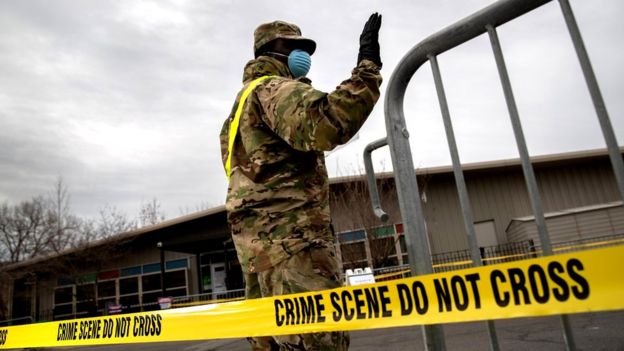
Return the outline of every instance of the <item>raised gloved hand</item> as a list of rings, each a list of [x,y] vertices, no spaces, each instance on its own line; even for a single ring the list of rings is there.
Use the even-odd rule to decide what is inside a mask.
[[[366,23],[360,36],[360,47],[358,57],[358,64],[364,59],[370,60],[377,64],[381,69],[382,63],[380,57],[380,48],[378,38],[379,31],[381,24],[381,15],[377,13],[373,13]]]

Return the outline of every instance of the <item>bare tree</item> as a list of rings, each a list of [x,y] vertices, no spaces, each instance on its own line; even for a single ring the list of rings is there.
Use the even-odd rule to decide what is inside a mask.
[[[362,267],[362,258],[364,249],[367,245],[373,267],[378,268],[398,264],[397,241],[401,239],[401,235],[391,235],[394,231],[391,226],[402,222],[397,196],[393,173],[379,173],[376,178],[382,207],[390,218],[387,223],[383,223],[373,214],[368,186],[364,176],[356,175],[344,178],[342,182],[332,184],[332,190],[330,194],[330,202],[332,210],[332,219],[337,232],[364,230],[367,234],[364,240],[353,242],[351,238],[339,235],[338,239],[341,241],[341,251],[344,268]],[[420,191],[420,198],[423,203],[427,202],[428,186],[431,180],[432,175],[418,175],[417,180]],[[379,169],[385,169],[385,164],[381,163]],[[397,259],[392,257],[397,252]],[[335,217],[338,213],[342,217]]]
[[[61,177],[59,177],[54,186],[53,190],[49,196],[49,200],[48,209],[51,229],[47,244],[51,251],[58,253],[70,247],[75,246],[75,243],[80,240],[82,225],[82,221],[78,217],[71,213],[70,197],[68,193],[68,190]]]
[[[107,205],[99,210],[99,217],[94,220],[83,220],[81,224],[81,236],[74,246],[82,246],[98,240],[108,238],[115,235],[131,231],[137,229],[137,224],[135,220],[129,219],[127,215],[112,205]]]
[[[358,177],[334,185],[331,194],[331,205],[334,214],[340,213],[344,215],[339,218],[333,217],[334,224],[339,232],[346,231],[362,231],[366,233],[362,240],[354,241],[354,238],[347,235],[339,235],[343,264],[345,268],[361,267],[365,263],[361,261],[366,258],[366,245],[374,268],[397,264],[391,256],[396,254],[397,239],[388,224],[381,221],[373,214],[367,183]],[[391,216],[391,224],[398,220],[398,210],[393,196],[394,192],[389,189],[388,181],[379,181],[381,199],[384,208]]]
[[[140,210],[139,215],[139,223],[141,227],[153,225],[157,224],[165,220],[165,216],[161,209],[161,205],[159,201],[154,197],[150,202],[143,203]]]
[[[10,261],[9,257],[11,256],[11,248],[14,244],[13,245],[14,240],[12,234],[10,220],[11,222],[11,210],[7,202],[3,202],[0,206],[0,262],[4,263]]]
[[[55,183],[53,189],[45,196],[38,196],[13,206],[6,202],[0,203],[0,263],[12,263],[33,258],[38,256],[59,253],[69,248],[84,248],[99,240],[110,238],[118,234],[129,232],[137,229],[138,225],[144,226],[153,225],[165,220],[165,215],[162,211],[160,202],[155,198],[148,202],[142,204],[138,219],[131,219],[124,213],[111,205],[107,205],[100,209],[97,219],[84,219],[72,214],[70,197],[68,188],[60,176]]]
[[[15,262],[41,255],[60,252],[72,246],[80,238],[81,220],[71,213],[68,191],[60,177],[55,184],[53,191],[47,197],[39,196],[12,206],[5,202],[0,205],[0,249],[1,259],[10,262]]]
[[[51,234],[50,219],[46,210],[46,200],[42,197],[36,197],[31,200],[22,202],[15,206],[9,206],[6,202],[0,206],[0,240],[7,254],[6,260],[9,262],[16,262],[43,254],[47,253],[49,250],[46,245]]]
[[[192,207],[184,206],[186,207],[179,207],[179,214],[182,216],[210,209],[215,207],[215,204],[211,203],[207,201],[203,201],[198,204]]]
[[[12,263],[48,254],[60,253],[69,248],[80,247],[111,236],[133,230],[137,228],[136,220],[128,219],[127,215],[113,206],[106,206],[100,210],[99,216],[96,220],[82,219],[72,213],[68,188],[60,177],[47,197],[39,196],[12,206],[6,202],[0,204],[0,262]],[[156,221],[164,218],[159,211],[160,204],[155,200],[146,206],[142,213],[144,221]]]
[[[47,198],[39,196],[28,201],[24,201],[12,207],[6,203],[0,205],[0,245],[4,254],[3,258],[10,262],[16,262],[45,254],[60,252],[70,247],[79,234],[79,219],[70,213],[69,200],[67,190],[60,178],[55,187],[54,192]]]

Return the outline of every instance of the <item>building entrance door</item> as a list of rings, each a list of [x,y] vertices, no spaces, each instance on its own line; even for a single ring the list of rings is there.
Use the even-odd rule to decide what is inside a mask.
[[[498,239],[496,233],[494,220],[490,220],[476,223],[474,225],[475,232],[478,246],[481,247],[495,246],[498,245]]]
[[[223,292],[227,290],[226,283],[226,276],[225,263],[214,263],[210,265],[212,281],[212,289],[213,293]]]

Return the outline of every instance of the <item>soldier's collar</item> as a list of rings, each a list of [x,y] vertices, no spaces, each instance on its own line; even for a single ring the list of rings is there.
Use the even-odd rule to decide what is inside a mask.
[[[244,82],[255,78],[267,75],[275,75],[283,77],[292,78],[287,66],[278,60],[274,58],[267,56],[261,56],[256,59],[252,60],[248,62],[245,68],[243,79]]]

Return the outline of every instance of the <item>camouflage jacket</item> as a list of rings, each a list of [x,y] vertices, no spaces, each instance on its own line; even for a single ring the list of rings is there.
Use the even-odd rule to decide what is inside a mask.
[[[231,164],[231,175],[226,202],[228,218],[239,259],[244,272],[257,272],[265,270],[310,245],[334,240],[334,235],[330,227],[329,184],[323,152],[345,143],[358,131],[372,110],[380,94],[379,89],[382,79],[377,65],[364,59],[353,71],[350,78],[344,81],[331,93],[322,92],[313,88],[307,78],[292,79],[286,65],[271,57],[262,56],[247,63],[243,78],[245,87],[254,79],[267,75],[278,76],[261,82],[248,97],[240,118],[239,128],[233,148]],[[238,95],[229,117],[224,122],[220,136],[223,164],[227,161],[229,128],[244,87]]]

